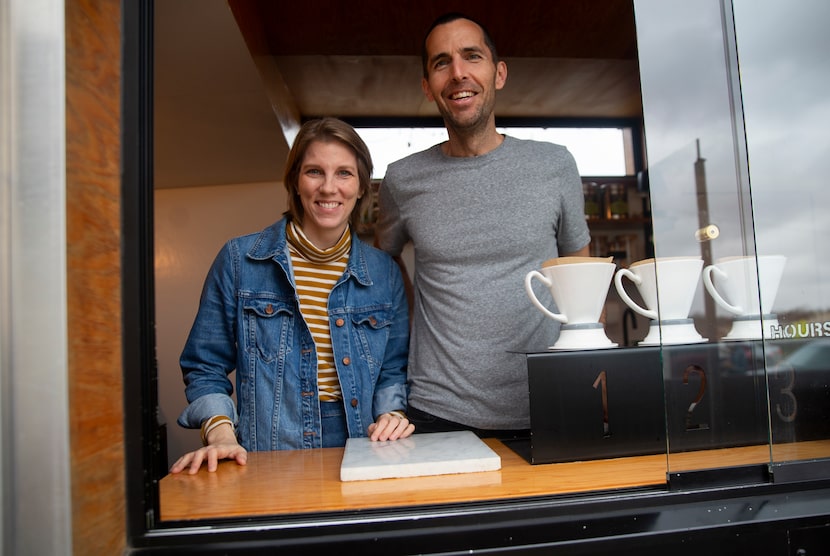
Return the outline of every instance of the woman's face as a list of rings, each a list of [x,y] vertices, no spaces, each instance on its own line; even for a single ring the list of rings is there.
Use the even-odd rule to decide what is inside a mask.
[[[298,184],[298,193],[304,209],[302,228],[306,236],[319,248],[324,249],[333,246],[341,236],[347,225],[358,198],[360,188],[356,155],[350,148],[341,142],[335,141],[314,141],[309,145],[300,168]]]

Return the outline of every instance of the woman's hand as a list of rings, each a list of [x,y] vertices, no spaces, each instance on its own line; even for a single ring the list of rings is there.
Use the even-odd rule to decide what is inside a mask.
[[[414,432],[415,426],[408,421],[410,420],[395,414],[387,413],[379,416],[376,421],[368,426],[368,434],[371,441],[378,441],[395,440],[408,437]]]
[[[234,459],[240,465],[247,465],[247,451],[238,443],[232,427],[228,425],[223,425],[210,432],[207,439],[208,445],[184,455],[177,460],[170,469],[170,473],[178,473],[187,468],[189,474],[197,473],[203,462],[206,461],[208,471],[213,473],[217,469],[219,460],[226,459]]]

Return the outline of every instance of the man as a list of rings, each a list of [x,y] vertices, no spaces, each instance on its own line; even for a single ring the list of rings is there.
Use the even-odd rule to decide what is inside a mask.
[[[379,194],[378,246],[399,259],[404,244],[412,240],[415,254],[414,306],[409,365],[409,417],[419,432],[471,429],[481,436],[508,437],[526,435],[530,425],[527,374],[523,348],[544,349],[556,340],[557,325],[532,306],[523,290],[523,276],[546,260],[565,255],[587,256],[590,237],[584,217],[581,181],[574,160],[565,147],[504,136],[496,131],[494,110],[496,91],[504,88],[508,66],[498,58],[494,44],[483,26],[460,14],[448,14],[437,19],[424,39],[422,88],[428,100],[436,103],[448,133],[449,141],[390,164]]]

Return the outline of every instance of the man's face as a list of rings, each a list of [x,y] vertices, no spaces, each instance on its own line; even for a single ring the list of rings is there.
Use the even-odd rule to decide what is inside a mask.
[[[422,88],[429,101],[435,102],[447,126],[460,131],[475,129],[487,124],[493,115],[495,92],[503,87],[506,79],[506,66],[504,62],[494,63],[492,55],[484,41],[483,34],[478,25],[466,19],[460,19],[435,27],[426,40],[427,64],[427,78],[422,79]]]

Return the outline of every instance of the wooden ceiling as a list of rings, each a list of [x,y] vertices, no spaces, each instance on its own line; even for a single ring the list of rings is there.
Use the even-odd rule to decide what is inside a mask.
[[[465,13],[486,25],[509,69],[508,82],[496,111],[499,116],[536,117],[639,117],[641,113],[633,7],[631,0],[569,0],[453,1],[449,2],[368,0],[358,2],[316,1],[229,0],[229,4],[253,58],[271,57],[301,116],[328,114],[344,116],[424,116],[438,113],[427,104],[419,88],[421,46],[425,31],[436,17],[450,10]]]
[[[323,115],[381,118],[436,117],[437,111],[421,92],[420,51],[424,33],[436,16],[451,10],[465,13],[487,25],[508,68],[507,85],[497,94],[496,117],[606,119],[642,119],[642,110],[632,0],[398,0],[165,0],[155,3],[154,45],[155,181],[157,188],[278,181],[293,132],[303,118]]]
[[[435,18],[446,12],[455,11],[467,14],[486,25],[503,57],[634,59],[636,55],[633,6],[631,0],[557,0],[445,1],[409,0],[393,2],[386,0],[362,0],[353,2],[340,0],[275,1],[271,0],[229,0],[229,4],[252,53],[278,56],[297,55],[331,55],[372,56],[376,55],[419,56],[424,33]]]

